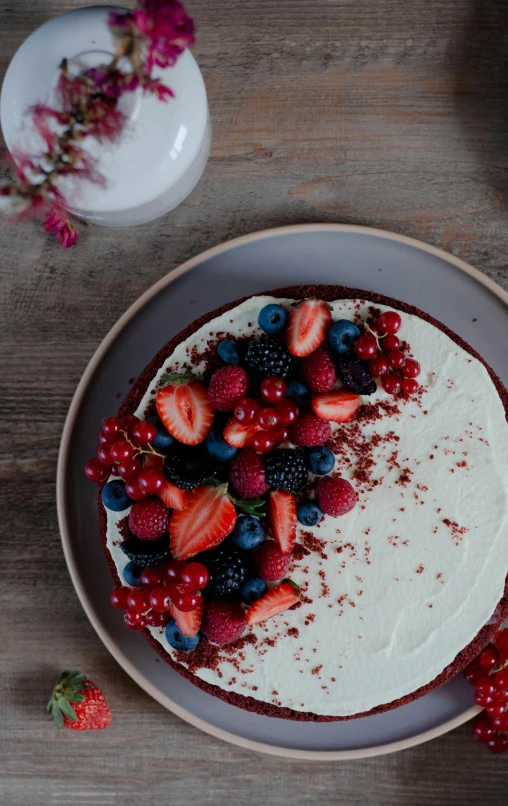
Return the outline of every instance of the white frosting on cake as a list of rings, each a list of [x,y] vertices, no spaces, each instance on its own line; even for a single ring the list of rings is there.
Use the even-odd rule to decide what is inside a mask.
[[[352,480],[359,494],[359,505],[339,519],[326,516],[318,528],[299,528],[299,542],[308,542],[311,531],[323,547],[292,563],[288,575],[304,588],[304,604],[254,627],[256,644],[246,644],[212,669],[197,669],[197,677],[220,688],[269,703],[321,715],[342,716],[363,712],[411,693],[433,680],[476,635],[491,616],[502,595],[508,568],[507,512],[508,462],[508,430],[503,406],[485,367],[436,328],[420,318],[402,313],[401,339],[406,340],[423,369],[419,379],[426,393],[402,405],[380,389],[363,403],[386,401],[397,406],[400,413],[361,423],[361,440],[379,442],[370,452],[375,464],[369,472],[378,485],[360,483],[351,477],[358,466],[356,450],[346,446],[333,471]],[[181,370],[195,347],[202,352],[213,337],[259,335],[258,311],[272,300],[289,306],[290,301],[255,296],[207,324],[181,343],[155,376],[136,412],[142,417],[163,372]],[[128,512],[108,512],[107,543],[121,578],[127,559],[118,546],[121,539],[117,524]],[[332,319],[351,318],[358,312],[366,319],[370,303],[351,300],[334,301]],[[151,628],[152,635],[174,659],[177,653],[167,644],[162,630]],[[334,432],[357,434],[359,424],[333,425]]]

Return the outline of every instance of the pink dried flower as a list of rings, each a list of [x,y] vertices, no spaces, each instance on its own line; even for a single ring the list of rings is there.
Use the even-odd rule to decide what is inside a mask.
[[[147,76],[143,83],[143,89],[147,92],[156,95],[159,100],[165,102],[174,97],[174,92],[167,86],[160,81],[160,79],[151,79]]]
[[[191,46],[194,42],[194,25],[192,20],[186,13],[181,3],[176,0],[140,0],[140,8],[134,11],[134,21],[139,30],[149,41],[148,51],[146,63],[146,71],[150,73],[154,65],[165,67],[174,65],[178,57],[186,47]]]
[[[49,232],[54,232],[58,240],[62,245],[64,250],[74,245],[76,242],[78,235],[77,231],[62,209],[53,208],[46,213],[44,229]]]

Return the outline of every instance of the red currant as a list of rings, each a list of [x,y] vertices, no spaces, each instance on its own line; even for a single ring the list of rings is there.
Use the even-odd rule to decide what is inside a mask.
[[[275,429],[279,424],[279,416],[277,411],[273,408],[268,407],[260,410],[258,415],[257,422],[263,429],[268,430]]]
[[[169,613],[159,613],[152,610],[146,614],[145,619],[148,626],[156,627],[160,627],[165,626],[169,618]]]
[[[389,370],[389,365],[387,360],[384,355],[379,354],[372,359],[369,364],[369,370],[373,376],[378,377],[388,374]]]
[[[381,314],[377,321],[378,328],[382,333],[393,334],[397,333],[401,326],[401,318],[399,314],[393,311],[389,311]]]
[[[505,717],[507,713],[507,709],[506,704],[499,702],[493,702],[486,707],[487,714],[491,717]]]
[[[121,426],[122,430],[126,432],[130,435],[133,429],[140,421],[138,417],[134,415],[128,415],[123,417],[121,421]]]
[[[494,638],[494,643],[499,651],[504,650],[508,650],[508,628],[503,628],[497,633]]]
[[[472,730],[473,733],[480,742],[485,742],[492,738],[495,734],[495,730],[489,719],[483,714],[482,714],[473,721]]]
[[[149,495],[157,494],[161,490],[165,483],[165,477],[163,473],[155,467],[151,466],[145,468],[139,473],[138,480],[139,487]]]
[[[181,574],[181,581],[192,591],[199,591],[205,588],[208,583],[209,577],[209,573],[206,567],[202,563],[196,562],[191,562],[186,565]]]
[[[406,378],[414,378],[419,375],[421,370],[420,365],[416,360],[412,359],[407,359],[404,365],[402,370],[403,374]]]
[[[401,387],[404,392],[409,395],[415,394],[419,390],[419,386],[418,382],[414,379],[410,378],[403,378],[401,382]]]
[[[494,701],[499,702],[506,704],[508,703],[508,692],[496,688],[492,695]]]
[[[492,669],[499,665],[499,654],[496,649],[488,647],[483,650],[479,657],[479,665],[485,669]]]
[[[136,424],[132,430],[132,439],[134,443],[140,446],[146,445],[151,443],[156,439],[157,433],[155,426],[153,424],[146,421],[141,421]]]
[[[164,569],[165,579],[172,583],[175,582],[180,582],[182,577],[182,573],[185,567],[186,567],[186,563],[182,561],[176,561],[174,560],[165,564],[160,568]]]
[[[385,391],[390,394],[394,394],[400,390],[401,386],[401,379],[396,375],[390,372],[390,374],[382,376],[381,381],[382,386]]]
[[[140,501],[145,499],[148,494],[139,487],[137,476],[131,476],[126,482],[125,487],[125,491],[130,498],[135,501]]]
[[[120,476],[126,480],[138,475],[140,472],[142,467],[140,459],[137,457],[135,457],[118,463],[117,469]]]
[[[171,609],[172,601],[168,588],[160,586],[152,589],[149,594],[149,602],[150,606],[154,611],[162,613],[167,612]]]
[[[500,671],[494,676],[494,684],[496,688],[501,690],[508,691],[508,668]]]
[[[117,434],[110,434],[106,433],[103,429],[99,433],[98,440],[99,444],[110,443],[114,442],[117,438]]]
[[[286,383],[282,378],[274,376],[269,376],[263,380],[260,386],[260,395],[263,400],[272,404],[280,401],[285,397],[287,389]]]
[[[177,609],[183,612],[188,612],[193,610],[198,606],[200,594],[190,590],[183,586],[177,586],[177,588],[172,595],[173,603]]]
[[[250,444],[252,448],[256,451],[261,453],[265,453],[269,452],[274,448],[275,444],[275,440],[272,434],[262,430],[256,433],[251,437]]]
[[[289,426],[296,422],[299,414],[299,409],[296,403],[290,399],[285,399],[276,405],[276,409],[279,419],[279,426]]]
[[[134,588],[129,591],[128,599],[127,601],[129,610],[142,613],[149,609],[149,592],[140,589]]]
[[[112,605],[116,608],[124,611],[127,607],[127,600],[131,589],[129,587],[121,586],[113,590],[110,599]]]
[[[134,454],[134,449],[132,445],[125,440],[120,440],[113,443],[111,447],[110,454],[112,458],[115,462],[121,462],[132,459]]]
[[[475,692],[474,697],[476,703],[481,707],[486,707],[492,705],[494,701],[489,691],[490,686],[487,684],[478,686]]]
[[[477,660],[475,660],[465,668],[464,675],[468,683],[475,686],[489,682],[488,674],[485,669],[480,666]]]
[[[496,753],[501,753],[505,751],[508,747],[508,736],[504,734],[499,734],[495,736],[487,741],[487,745],[490,751]]]
[[[245,425],[250,425],[255,423],[260,408],[259,404],[255,399],[247,397],[243,397],[236,402],[233,414],[237,421]]]
[[[508,730],[508,723],[506,715],[500,716],[493,716],[489,717],[491,723],[493,728],[498,731],[504,731]]]
[[[114,435],[118,434],[121,429],[121,420],[116,417],[108,417],[103,422],[102,431],[107,435]]]
[[[106,480],[110,473],[110,469],[102,462],[96,458],[92,458],[85,464],[84,469],[85,474],[89,480],[99,483]]]
[[[130,629],[135,631],[139,631],[143,629],[146,625],[146,617],[139,612],[130,610],[127,610],[124,615],[124,619],[126,626]]]
[[[393,369],[400,369],[404,366],[406,359],[405,355],[401,351],[392,351],[387,354],[387,359],[389,366]]]
[[[376,339],[370,335],[363,335],[359,337],[354,346],[354,350],[356,354],[360,359],[365,360],[371,359],[376,355],[378,348]]]
[[[400,341],[398,337],[392,334],[388,334],[383,337],[382,343],[383,351],[388,352],[399,350],[400,346]]]
[[[161,567],[148,567],[142,570],[140,578],[140,583],[143,588],[149,589],[162,586],[166,577],[164,571]]]
[[[97,450],[97,458],[104,464],[108,466],[112,466],[113,462],[110,455],[110,450],[111,444],[107,443],[99,443]]]
[[[111,474],[117,476],[119,475],[118,469],[118,465],[116,464],[112,464],[110,470]]]
[[[273,431],[273,436],[276,446],[288,440],[289,438],[289,430],[285,427],[279,427]]]

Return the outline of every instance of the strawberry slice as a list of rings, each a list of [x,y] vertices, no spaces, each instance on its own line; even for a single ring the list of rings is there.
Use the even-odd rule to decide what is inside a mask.
[[[156,399],[157,412],[166,430],[177,440],[187,445],[195,445],[203,441],[210,430],[213,420],[214,413],[205,386],[197,380],[191,380],[181,383],[175,380],[159,390]]]
[[[274,539],[281,552],[286,555],[291,553],[295,544],[296,538],[297,510],[296,500],[291,493],[277,490],[270,492],[268,499],[268,517]]]
[[[288,609],[298,602],[300,598],[300,588],[290,580],[285,580],[267,592],[250,607],[247,613],[247,624],[251,626],[274,616],[275,615]]]
[[[171,616],[175,621],[180,632],[187,637],[194,637],[200,628],[204,609],[204,604],[202,596],[199,596],[199,604],[194,610],[185,612],[178,610],[172,603],[169,611]]]
[[[237,519],[236,510],[227,493],[227,484],[217,486],[210,486],[198,487],[187,493],[185,510],[180,511],[174,510],[170,518],[168,529],[170,533],[170,547],[173,557],[178,560],[186,559],[198,553],[217,546],[233,529]]]
[[[331,319],[331,313],[327,303],[321,300],[307,299],[298,303],[292,310],[289,317],[287,332],[287,343],[289,351],[293,356],[304,357],[315,351],[324,341]]]
[[[168,508],[181,511],[185,508],[186,504],[185,494],[183,490],[168,481],[167,480],[162,488],[158,493],[158,496]]]
[[[320,418],[324,420],[340,423],[345,423],[354,420],[358,412],[361,405],[361,400],[360,396],[347,390],[342,389],[318,395],[313,398],[311,402],[311,407],[314,413]]]
[[[247,426],[240,423],[234,418],[231,418],[226,425],[223,434],[225,441],[230,445],[237,448],[242,448],[247,447],[250,443],[251,438],[257,431],[262,430],[261,426],[257,424]]]

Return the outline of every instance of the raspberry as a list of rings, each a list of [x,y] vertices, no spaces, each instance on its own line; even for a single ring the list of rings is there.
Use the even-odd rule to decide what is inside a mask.
[[[327,514],[333,516],[338,516],[343,515],[352,510],[357,502],[357,496],[353,487],[346,479],[326,477],[320,479],[317,485],[316,492],[317,500],[322,511]]]
[[[229,644],[239,639],[243,633],[246,627],[246,618],[244,610],[238,602],[226,600],[213,600],[207,606],[206,613],[201,626],[201,631],[209,641],[215,644],[222,645]]]
[[[327,392],[331,390],[335,384],[337,377],[334,363],[330,354],[326,348],[320,348],[304,358],[301,363],[301,375],[304,382],[312,391],[320,393]]]
[[[310,447],[321,445],[331,436],[331,428],[330,423],[319,418],[311,412],[305,412],[300,417],[293,428],[291,440],[295,445]]]
[[[155,540],[161,537],[165,532],[167,528],[168,522],[169,511],[159,499],[151,498],[144,501],[139,502],[133,505],[129,514],[129,527],[132,534],[142,540]]]
[[[221,368],[214,373],[211,378],[208,390],[208,398],[213,407],[218,410],[224,412],[233,410],[235,401],[243,397],[247,394],[248,384],[248,376],[246,370],[236,365],[228,365]]]
[[[261,457],[251,449],[246,449],[238,453],[232,460],[229,467],[229,480],[235,492],[240,498],[247,499],[253,499],[258,498],[264,494],[269,488],[269,484],[266,482],[264,465]]]
[[[290,555],[284,555],[280,550],[274,541],[264,541],[253,553],[254,564],[257,573],[264,581],[275,581],[284,577],[288,571]]]

